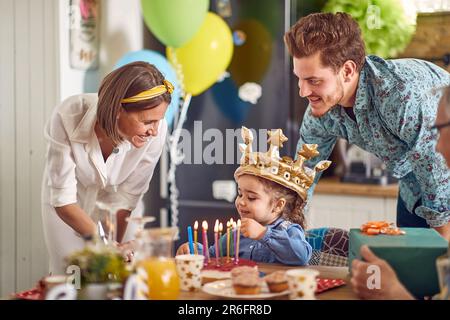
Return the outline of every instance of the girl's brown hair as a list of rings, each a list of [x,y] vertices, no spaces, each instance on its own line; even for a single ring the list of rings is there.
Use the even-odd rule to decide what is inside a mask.
[[[347,13],[339,12],[335,14],[331,13],[314,13],[302,18],[285,33],[284,40],[289,52],[293,57],[298,58],[307,57],[319,53],[323,67],[330,67],[336,72],[341,68],[346,61],[350,60],[354,61],[357,67],[357,71],[360,71],[365,61],[365,48],[358,23]]]
[[[167,92],[157,97],[150,99],[132,103],[121,103],[122,99],[134,96],[139,93],[152,88],[163,83],[164,77],[161,73],[155,66],[145,62],[140,61],[127,64],[111,72],[102,81],[98,93],[97,116],[97,121],[108,137],[110,137],[115,145],[120,144],[123,139],[118,132],[117,120],[121,107],[127,111],[136,111],[154,108],[164,102],[168,104],[171,102],[171,95]]]
[[[305,231],[306,225],[306,221],[303,210],[305,205],[305,203],[301,197],[295,192],[281,185],[269,180],[259,177],[257,177],[264,187],[265,191],[269,193],[272,197],[271,202],[272,203],[282,198],[286,199],[286,203],[281,214],[281,217],[293,223],[299,224]]]

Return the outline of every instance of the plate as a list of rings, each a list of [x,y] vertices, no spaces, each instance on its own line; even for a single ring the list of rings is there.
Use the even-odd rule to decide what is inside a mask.
[[[270,292],[265,282],[261,286],[261,290],[259,294],[255,294],[251,295],[247,294],[236,294],[232,286],[232,282],[229,278],[228,280],[221,280],[208,283],[204,285],[202,289],[205,293],[226,298],[245,299],[266,299],[286,295],[290,292],[288,290],[278,293],[274,293]]]

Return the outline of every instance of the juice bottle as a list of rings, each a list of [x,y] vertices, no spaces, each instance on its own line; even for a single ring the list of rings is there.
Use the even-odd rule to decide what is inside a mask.
[[[143,230],[140,236],[140,247],[138,255],[139,259],[138,266],[143,268],[146,272],[147,276],[148,293],[148,298],[158,300],[177,299],[180,291],[179,282],[179,277],[177,273],[174,259],[172,255],[173,247],[173,240],[178,228],[151,228]]]
[[[150,257],[141,262],[141,266],[147,271],[147,281],[149,292],[149,298],[159,300],[172,300],[177,299],[180,291],[179,284],[179,278],[176,269],[175,263],[173,258],[161,257]]]

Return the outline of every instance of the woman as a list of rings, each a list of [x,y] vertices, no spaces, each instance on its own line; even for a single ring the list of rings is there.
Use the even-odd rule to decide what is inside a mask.
[[[45,129],[45,136],[48,142],[47,156],[42,189],[42,213],[45,237],[50,259],[50,273],[61,274],[65,272],[64,257],[84,246],[83,236],[93,235],[98,232],[95,215],[101,203],[117,213],[117,242],[122,240],[126,226],[125,218],[131,215],[142,215],[142,210],[135,210],[143,195],[147,190],[156,164],[161,154],[167,131],[167,124],[164,119],[164,115],[171,100],[172,86],[154,66],[144,62],[133,62],[113,71],[104,78],[100,86],[98,94],[82,94],[70,97],[55,109]]]

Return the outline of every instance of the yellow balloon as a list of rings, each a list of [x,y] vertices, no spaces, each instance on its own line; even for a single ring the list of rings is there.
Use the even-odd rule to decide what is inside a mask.
[[[219,77],[227,68],[230,63],[233,53],[233,43],[231,31],[223,19],[214,13],[208,12],[204,21],[198,32],[194,36],[188,43],[181,47],[177,48],[168,47],[166,53],[169,60],[176,69],[180,68],[183,78],[184,90],[194,96],[198,95],[207,89],[217,81]]]

